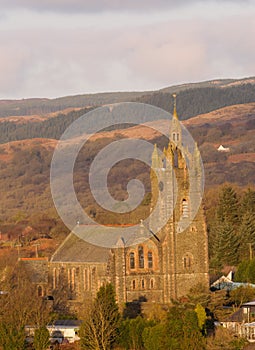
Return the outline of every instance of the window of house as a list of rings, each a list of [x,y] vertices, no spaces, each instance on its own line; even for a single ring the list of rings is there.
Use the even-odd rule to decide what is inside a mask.
[[[139,246],[138,249],[139,265],[139,268],[144,268],[144,251],[142,246]]]
[[[153,257],[152,252],[149,251],[148,254],[148,268],[153,268]]]
[[[131,252],[129,256],[130,265],[130,269],[134,269],[135,267],[135,256],[134,252]]]

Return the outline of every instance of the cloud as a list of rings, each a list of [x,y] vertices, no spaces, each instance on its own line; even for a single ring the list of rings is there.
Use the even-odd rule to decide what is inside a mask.
[[[92,12],[115,11],[147,11],[167,9],[190,5],[193,3],[210,3],[212,0],[171,0],[130,0],[126,1],[120,0],[43,0],[45,1],[37,0],[14,0],[10,2],[9,0],[1,0],[1,6],[2,10],[7,9],[19,8],[32,10],[35,11],[71,12],[83,12],[87,13]],[[217,3],[239,3],[241,6],[245,3],[254,3],[254,0],[213,0]]]
[[[81,16],[71,16],[67,24],[68,15],[33,14],[31,20],[28,13],[22,18],[13,16],[9,22],[3,22],[0,33],[0,66],[1,70],[0,91],[0,98],[51,97],[90,92],[125,90],[151,90],[178,83],[212,79],[213,78],[250,76],[255,74],[255,49],[253,43],[255,32],[254,12],[250,11],[238,13],[234,11],[230,15],[205,17],[201,11],[198,17],[196,10],[187,18],[166,16],[154,21],[138,21],[142,16],[123,16],[113,14],[105,16],[87,15],[86,20]],[[205,9],[213,11],[209,5]],[[117,26],[109,25],[118,22]],[[91,22],[85,22],[90,18]]]

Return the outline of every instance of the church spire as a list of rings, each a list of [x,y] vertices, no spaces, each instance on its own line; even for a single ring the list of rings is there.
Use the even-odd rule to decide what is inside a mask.
[[[173,117],[174,117],[178,120],[177,108],[176,105],[177,104],[176,101],[177,94],[175,93],[172,95],[174,99],[174,104]]]
[[[174,99],[174,103],[173,116],[171,124],[170,137],[177,147],[180,147],[182,144],[182,134],[181,127],[178,116],[177,111],[177,107],[176,98],[177,96],[175,92],[173,95],[172,95]]]

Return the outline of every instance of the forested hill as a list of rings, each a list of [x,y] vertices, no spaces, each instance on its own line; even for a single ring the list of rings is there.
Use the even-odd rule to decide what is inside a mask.
[[[207,113],[223,107],[246,103],[255,102],[255,79],[250,79],[247,83],[243,83],[243,80],[239,81],[223,83],[204,83],[205,85],[194,84],[174,87],[165,89],[157,92],[144,94],[140,93],[117,93],[86,95],[67,97],[61,99],[49,100],[41,99],[24,100],[20,106],[15,111],[10,108],[16,106],[14,101],[11,103],[0,101],[0,115],[6,113],[4,117],[0,117],[0,143],[4,143],[12,141],[35,138],[49,138],[58,139],[67,127],[76,119],[97,106],[92,106],[86,107],[66,113],[60,111],[56,117],[44,115],[43,119],[36,122],[19,123],[5,118],[10,114],[19,113],[23,114],[37,113],[42,115],[46,111],[48,112],[57,108],[78,107],[89,102],[99,105],[106,102],[133,101],[155,105],[168,111],[173,111],[173,100],[171,96],[172,92],[179,89],[178,98],[178,112],[180,119],[185,120],[197,115]],[[91,95],[91,101],[87,98]]]
[[[255,77],[241,79],[226,79],[172,86],[157,91],[137,92],[116,92],[89,94],[63,97],[53,99],[41,98],[36,98],[17,100],[0,100],[0,118],[11,116],[20,116],[37,114],[42,115],[63,110],[69,108],[77,108],[101,106],[107,104],[129,101],[138,101],[152,104],[158,106],[167,110],[171,110],[171,100],[170,95],[174,92],[179,93],[180,103],[180,113],[186,119],[200,113],[205,113],[218,108],[235,104],[253,102],[255,101]],[[194,100],[199,108],[192,107]]]
[[[220,108],[238,104],[243,104],[253,102],[255,101],[255,85],[251,84],[243,84],[245,85],[240,85],[228,87],[209,87],[188,89],[179,92],[178,97],[178,113],[181,120],[185,120],[197,115],[207,113]],[[170,92],[159,91],[159,92],[140,97],[137,101],[157,106],[168,111],[173,111],[173,103]]]
[[[0,144],[9,142],[13,141],[31,139],[38,138],[55,139],[59,139],[68,126],[75,120],[85,113],[89,112],[93,108],[84,108],[77,111],[72,111],[66,114],[60,113],[55,117],[46,119],[46,120],[35,122],[21,123],[17,123],[10,121],[4,121],[0,123]]]
[[[71,96],[70,96],[53,99],[41,98],[36,98],[17,100],[0,100],[0,118],[11,116],[20,116],[37,114],[42,115],[58,111],[64,110],[68,108],[80,108],[92,106],[100,106],[106,104],[129,101],[136,99],[136,98],[145,94],[144,92],[111,92],[107,93],[88,94]]]

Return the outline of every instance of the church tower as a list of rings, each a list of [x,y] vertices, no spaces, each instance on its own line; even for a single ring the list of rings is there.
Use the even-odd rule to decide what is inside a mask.
[[[152,157],[151,184],[152,192],[152,204],[151,211],[156,210],[157,221],[151,222],[151,228],[153,232],[156,232],[160,240],[161,250],[161,263],[163,298],[163,302],[169,303],[172,300],[188,293],[191,287],[200,284],[207,288],[209,284],[208,269],[208,250],[207,233],[205,219],[202,207],[197,207],[197,203],[201,202],[201,168],[199,152],[197,146],[190,150],[183,145],[183,139],[182,128],[177,114],[176,97],[174,93],[174,108],[172,121],[170,131],[170,140],[166,149],[160,154],[155,145]]]

